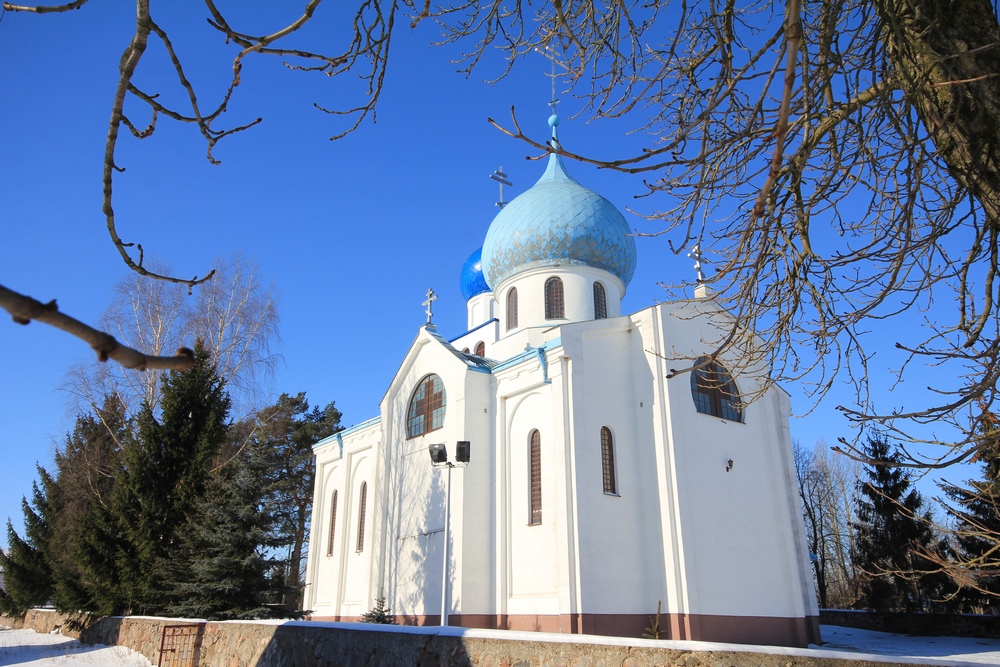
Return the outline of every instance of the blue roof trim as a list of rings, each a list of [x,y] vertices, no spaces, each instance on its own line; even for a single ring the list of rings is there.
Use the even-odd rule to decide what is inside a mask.
[[[339,435],[343,436],[351,434],[381,421],[381,416],[377,416],[365,421],[345,429],[339,432]]]
[[[332,442],[336,441],[342,449],[343,444],[342,440],[344,436],[349,435],[381,421],[381,415],[365,421],[337,432],[321,440],[313,445],[313,451]]]
[[[518,364],[531,358],[540,359],[540,350],[547,351],[561,346],[561,337],[546,342],[545,344],[537,348],[532,348],[510,358],[497,363],[493,368],[493,371],[501,370]]]
[[[498,318],[495,317],[451,339],[446,342],[452,343],[457,340],[482,328],[494,323],[499,322]]]

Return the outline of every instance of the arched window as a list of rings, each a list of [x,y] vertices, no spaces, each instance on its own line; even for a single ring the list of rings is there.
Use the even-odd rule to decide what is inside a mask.
[[[334,551],[334,545],[336,522],[336,518],[338,498],[338,493],[335,489],[332,496],[331,507],[331,513],[328,544],[327,556],[332,556]]]
[[[712,415],[721,418],[738,422],[742,422],[742,406],[736,386],[729,373],[722,365],[710,360],[706,357],[701,357],[696,362],[697,368],[691,373],[691,387],[696,409],[700,413]]]
[[[617,495],[617,491],[614,448],[611,430],[607,427],[601,427],[601,446],[603,478],[603,490],[605,494]]]
[[[606,293],[603,284],[599,282],[595,282],[593,286],[594,298],[594,314],[595,319],[602,319],[607,318],[607,308]]]
[[[531,432],[529,439],[529,482],[530,486],[529,515],[529,525],[533,526],[542,524],[541,466],[540,457],[540,432],[536,429]]]
[[[481,341],[476,344],[475,349],[475,355],[481,357],[485,357],[485,342]]]
[[[517,290],[513,286],[507,293],[506,319],[507,321],[506,327],[507,331],[517,328],[518,324],[518,309]]]
[[[445,413],[446,401],[445,389],[439,376],[431,374],[423,378],[419,383],[410,401],[408,412],[407,425],[408,438],[419,436],[442,427]]]
[[[462,351],[463,353],[468,354],[470,353],[470,349],[467,347],[465,348],[463,348]]]
[[[358,529],[356,552],[361,553],[364,548],[364,540],[366,509],[366,505],[367,483],[363,482],[360,489],[359,506]]]
[[[544,289],[545,303],[545,319],[556,319],[565,317],[565,305],[563,284],[560,278],[556,277],[551,277],[545,283]]]

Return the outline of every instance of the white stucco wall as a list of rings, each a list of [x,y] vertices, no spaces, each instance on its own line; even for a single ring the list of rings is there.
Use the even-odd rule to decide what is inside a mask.
[[[793,526],[797,510],[791,491],[795,487],[788,463],[792,451],[787,429],[789,410],[787,396],[775,386],[744,406],[743,424],[696,412],[691,394],[691,373],[683,373],[665,381],[664,403],[670,428],[666,432],[667,465],[673,468],[675,525],[681,548],[677,555],[678,578],[684,580],[687,601],[677,600],[683,611],[697,614],[792,617],[805,615],[808,595],[801,590],[808,559]],[[712,305],[691,302],[659,306],[640,315],[657,318],[656,327],[647,322],[642,329],[653,334],[644,340],[647,348],[664,357],[668,367],[685,368],[694,357],[711,351],[710,343],[720,335],[707,317],[692,317]],[[730,369],[741,392],[754,396],[758,389],[749,373],[736,374],[740,364],[722,357],[721,362]],[[733,461],[732,471],[726,471],[729,459]]]
[[[568,315],[588,312],[585,320],[522,328],[507,335],[487,326],[488,357],[512,360],[488,372],[455,352],[479,331],[447,344],[431,329],[421,329],[380,404],[380,419],[342,433],[343,451],[334,439],[317,447],[317,487],[306,605],[318,616],[359,616],[383,593],[394,614],[435,617],[439,612],[442,573],[445,471],[431,468],[427,446],[444,442],[453,458],[457,440],[472,442],[472,462],[452,475],[451,574],[450,613],[485,615],[649,614],[663,601],[663,613],[791,617],[816,614],[791,463],[788,396],[774,387],[746,406],[742,424],[695,412],[688,372],[666,379],[672,368],[684,369],[694,357],[710,352],[726,316],[706,300],[661,304],[629,316],[592,321],[592,280],[607,273],[577,267],[563,276]],[[430,372],[442,377],[448,403],[442,428],[414,438],[406,438],[406,414],[415,386]],[[533,428],[542,436],[542,525],[529,526],[528,442]],[[607,426],[614,436],[617,494],[603,493],[600,427]],[[523,292],[536,291],[541,309],[544,280],[555,270],[545,269],[517,276],[522,318],[526,304]],[[369,486],[366,548],[356,553],[358,487],[365,480]],[[331,494],[339,491],[337,529],[332,556],[326,556]],[[742,392],[753,393],[752,372],[724,358]],[[617,311],[620,294],[605,279],[610,314]]]

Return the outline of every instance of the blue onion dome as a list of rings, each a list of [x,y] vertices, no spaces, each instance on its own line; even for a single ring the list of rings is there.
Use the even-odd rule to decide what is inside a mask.
[[[560,156],[553,152],[549,157],[546,170],[534,186],[508,203],[494,219],[487,233],[483,247],[482,264],[487,284],[495,288],[506,278],[524,269],[556,265],[585,265],[605,270],[617,276],[627,286],[634,273],[636,262],[635,243],[624,217],[610,201],[581,185],[568,174]],[[555,123],[550,119],[555,142]]]
[[[463,296],[467,301],[473,297],[491,291],[484,277],[482,269],[482,248],[479,248],[471,254],[462,267],[460,277],[460,286]]]

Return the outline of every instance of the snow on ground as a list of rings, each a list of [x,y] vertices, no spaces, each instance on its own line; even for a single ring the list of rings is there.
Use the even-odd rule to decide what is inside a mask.
[[[13,665],[37,667],[99,666],[152,667],[150,662],[142,655],[125,647],[110,647],[98,645],[83,645],[77,640],[57,634],[42,634],[29,630],[0,629],[0,665]]]
[[[826,625],[821,625],[821,634],[824,644],[817,648],[824,652],[843,652],[868,654],[885,658],[895,658],[907,663],[943,665],[973,664],[1000,665],[1000,640],[963,637],[922,637]]]
[[[1000,640],[992,639],[937,637],[919,637],[833,626],[823,625],[820,630],[825,643],[822,647],[814,646],[809,649],[796,649],[743,646],[739,648],[806,657],[847,657],[925,665],[969,666],[1000,665]],[[139,667],[152,667],[150,662],[142,655],[124,647],[82,646],[78,641],[58,634],[40,634],[30,630],[13,630],[0,628],[0,666],[13,665],[36,667],[104,666]],[[714,648],[732,649],[734,645],[720,645]],[[594,638],[602,641],[609,638]]]

